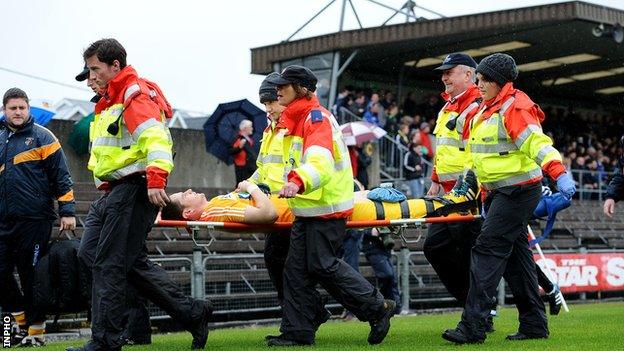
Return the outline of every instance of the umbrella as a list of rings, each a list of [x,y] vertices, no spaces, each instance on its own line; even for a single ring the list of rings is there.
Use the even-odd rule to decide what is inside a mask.
[[[378,139],[382,137],[388,133],[381,128],[370,123],[362,121],[356,121],[347,123],[340,126],[346,145],[361,145],[366,142]]]
[[[55,114],[54,112],[42,108],[31,106],[30,107],[30,114],[34,119],[37,124],[44,126],[52,119]],[[5,115],[0,116],[0,121],[4,120],[5,119]]]
[[[218,106],[203,126],[205,137],[206,150],[225,163],[229,165],[233,163],[233,158],[229,151],[238,134],[240,122],[244,119],[252,120],[254,131],[252,137],[254,141],[254,149],[258,154],[262,134],[267,125],[267,116],[266,112],[257,107],[244,98],[243,100],[219,104]]]

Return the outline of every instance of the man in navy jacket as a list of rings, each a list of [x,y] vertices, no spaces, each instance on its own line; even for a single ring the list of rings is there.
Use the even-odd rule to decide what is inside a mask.
[[[48,250],[48,244],[53,224],[57,217],[54,210],[54,200],[58,201],[58,212],[61,229],[73,230],[76,224],[74,212],[74,200],[71,179],[65,156],[58,140],[49,130],[35,123],[30,114],[29,100],[25,92],[17,88],[11,88],[4,94],[3,103],[4,120],[0,122],[0,284],[3,288],[0,298],[0,305],[3,311],[11,312],[20,328],[20,342],[25,346],[39,346],[43,344],[43,335],[45,328],[45,311],[34,310],[32,300],[33,294],[32,289],[35,266],[39,260]],[[19,274],[22,291],[18,289],[13,273],[16,266]]]

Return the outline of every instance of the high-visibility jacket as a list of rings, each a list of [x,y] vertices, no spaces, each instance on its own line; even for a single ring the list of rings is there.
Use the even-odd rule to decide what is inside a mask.
[[[512,83],[507,83],[496,97],[488,101],[482,103],[472,122],[469,139],[469,147],[474,169],[483,188],[491,190],[507,186],[537,182],[542,179],[542,170],[555,180],[565,172],[560,153],[553,147],[551,139],[543,133],[540,122],[545,118],[543,111],[523,92],[513,88]]]
[[[283,154],[288,160],[285,170],[287,174],[287,180],[300,186],[300,190],[297,196],[287,201],[296,217],[347,218],[353,209],[353,180],[349,154],[337,122],[332,114],[320,105],[317,97],[310,99],[300,98],[292,102],[283,112],[277,128],[288,130],[283,142]]]
[[[436,137],[436,151],[434,159],[434,166],[431,178],[434,182],[441,183],[446,192],[450,191],[453,187],[459,176],[464,172],[468,160],[470,156],[466,151],[465,142],[469,129],[470,122],[478,110],[478,107],[481,101],[481,96],[478,89],[475,85],[471,85],[467,90],[455,98],[451,98],[448,94],[444,93],[442,95],[447,102],[439,113],[433,133]]]
[[[109,82],[105,96],[97,103],[95,113],[97,117],[90,127],[91,149],[91,158],[88,166],[93,172],[98,188],[105,182],[118,180],[135,173],[146,173],[149,188],[165,188],[167,176],[173,168],[171,135],[166,124],[166,116],[171,114],[170,107],[158,101],[166,101],[155,84],[138,77],[137,73],[131,66],[127,66]],[[119,126],[117,134],[111,134],[108,130],[110,125],[115,123]]]
[[[283,158],[284,150],[283,146],[285,134],[287,133],[287,129],[276,129],[277,122],[271,122],[264,131],[260,146],[260,150],[256,161],[257,169],[248,180],[256,184],[262,183],[268,185],[272,193],[278,193],[285,184],[287,175],[285,168],[288,164],[288,158]]]

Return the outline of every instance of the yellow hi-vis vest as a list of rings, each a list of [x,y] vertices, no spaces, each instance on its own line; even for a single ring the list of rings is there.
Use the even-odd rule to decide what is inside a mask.
[[[284,136],[283,154],[288,156],[288,164],[284,170],[287,175],[291,169],[297,173],[304,183],[304,193],[288,200],[288,204],[295,216],[306,217],[316,217],[351,210],[354,204],[354,185],[349,153],[338,124],[334,116],[322,109],[323,118],[329,118],[332,130],[332,142],[333,148],[331,152],[324,147],[312,146],[308,147],[305,153],[302,153],[304,140],[302,136],[290,135]],[[306,121],[312,117],[308,114]]]
[[[433,133],[436,137],[436,151],[434,160],[437,174],[440,182],[452,181],[457,180],[460,175],[462,175],[468,162],[469,155],[466,150],[462,136],[462,132],[465,124],[465,120],[467,115],[479,106],[479,103],[475,101],[469,105],[459,114],[454,111],[445,111],[444,109],[439,113]],[[451,130],[447,126],[447,122],[456,118],[455,128]]]
[[[260,146],[260,150],[256,161],[257,169],[248,180],[256,184],[262,183],[268,185],[272,193],[277,194],[284,185],[286,181],[287,173],[285,173],[285,168],[288,164],[288,159],[283,158],[284,152],[283,144],[284,142],[284,137],[287,131],[284,129],[275,129],[275,122],[271,122],[271,125],[264,132]]]
[[[555,159],[561,160],[560,154],[552,145],[551,139],[542,132],[541,126],[532,124],[527,126],[514,143],[510,138],[505,126],[505,113],[514,101],[513,95],[503,103],[500,110],[484,121],[480,118],[485,108],[478,112],[472,120],[469,147],[474,169],[480,182],[485,189],[491,190],[507,186],[515,185],[542,176],[541,166]]]
[[[131,135],[122,117],[119,122],[119,132],[115,135],[110,134],[107,129],[110,124],[116,122],[123,111],[124,104],[119,103],[102,110],[99,116],[95,116],[94,121],[90,124],[91,153],[87,169],[92,170],[97,187],[104,181],[111,181],[120,179],[128,175],[139,172],[145,172],[148,166],[154,166],[171,173],[173,168],[172,149],[173,144],[170,132],[165,122],[166,118],[161,110],[160,120],[150,118],[138,126]],[[132,93],[139,89],[138,83],[127,88],[125,95],[125,99],[131,98]]]

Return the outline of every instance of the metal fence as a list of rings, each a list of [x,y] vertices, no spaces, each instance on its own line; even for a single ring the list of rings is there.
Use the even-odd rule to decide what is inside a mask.
[[[205,255],[199,250],[195,250],[193,259],[179,258],[179,262],[183,262],[186,268],[191,261],[193,265],[187,271],[181,271],[179,267],[174,271],[177,276],[186,275],[181,281],[188,282],[186,291],[191,291],[194,297],[209,299],[215,304],[216,314],[237,315],[242,319],[248,319],[243,315],[247,313],[275,311],[280,309],[276,293],[269,277],[262,254],[211,254]],[[435,307],[449,304],[453,300],[424,256],[423,251],[412,251],[405,245],[398,250],[393,251],[392,260],[398,276],[404,311],[406,312],[424,305]],[[363,255],[360,256],[361,268],[365,277],[374,283],[375,278]],[[605,250],[547,250],[546,253],[605,252]],[[511,293],[501,283],[500,299],[504,304],[504,298]],[[411,234],[421,237],[426,228],[422,228]],[[337,306],[334,300],[329,299],[328,304]],[[607,252],[623,252],[623,250],[611,249]],[[177,259],[166,259],[161,262],[173,262]],[[321,290],[323,295],[328,294]]]

